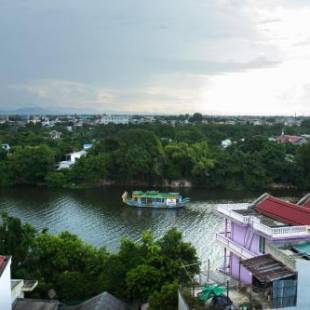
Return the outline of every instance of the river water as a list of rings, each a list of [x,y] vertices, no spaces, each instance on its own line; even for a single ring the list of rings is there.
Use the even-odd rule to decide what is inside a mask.
[[[184,239],[191,242],[195,247],[204,267],[209,258],[212,265],[219,265],[223,251],[215,240],[215,232],[223,230],[223,219],[216,211],[216,207],[221,204],[237,204],[250,202],[263,193],[238,193],[221,191],[193,190],[182,191],[182,194],[191,198],[191,202],[184,209],[174,210],[140,209],[123,206],[120,198],[124,188],[112,188],[80,190],[52,190],[41,188],[22,188],[0,190],[0,212],[6,210],[10,215],[19,217],[22,221],[31,223],[38,229],[48,228],[50,232],[57,233],[66,230],[78,235],[81,239],[96,246],[104,246],[111,251],[117,250],[120,240],[124,237],[128,237],[133,240],[139,240],[142,231],[148,229],[152,231],[156,237],[160,237],[170,228],[175,227],[183,232]],[[281,192],[276,195],[288,198],[298,196],[294,193]]]

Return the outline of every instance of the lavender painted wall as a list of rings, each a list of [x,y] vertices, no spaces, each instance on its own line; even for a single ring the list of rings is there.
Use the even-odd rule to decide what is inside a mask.
[[[236,242],[243,246],[244,245],[244,241],[247,229],[247,226],[242,226],[236,223],[232,222],[231,225],[231,231],[232,229],[231,235],[231,239]]]
[[[232,277],[240,281],[245,284],[251,284],[252,282],[252,275],[247,269],[240,265],[240,258],[234,254],[232,252],[231,257],[231,273]]]
[[[241,245],[247,248],[253,252],[257,254],[261,254],[259,252],[259,238],[260,238],[258,234],[254,232],[250,235],[251,237],[248,241],[246,246],[245,243],[246,235],[250,233],[249,229],[251,229],[250,226],[243,226],[233,222],[231,224],[232,233],[231,231],[231,239]]]

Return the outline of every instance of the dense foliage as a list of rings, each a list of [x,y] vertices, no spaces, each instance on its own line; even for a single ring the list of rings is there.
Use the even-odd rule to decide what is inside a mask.
[[[46,184],[53,187],[67,187],[96,186],[104,184],[120,184],[170,186],[174,181],[189,181],[195,186],[232,189],[261,189],[276,186],[296,186],[310,189],[310,169],[309,164],[310,144],[299,146],[291,144],[279,144],[268,139],[279,135],[282,130],[282,124],[259,126],[250,125],[202,124],[200,115],[195,115],[188,120],[192,123],[172,125],[158,123],[135,125],[85,125],[68,132],[66,123],[57,124],[53,129],[61,132],[61,139],[52,140],[50,136],[51,129],[29,124],[24,127],[0,125],[0,143],[9,143],[12,149],[7,152],[0,148],[0,186],[11,186],[21,184]],[[81,150],[83,143],[92,143],[93,147],[71,169],[57,170],[56,164],[65,159],[66,153]],[[301,126],[286,127],[286,134],[310,134],[309,120],[305,120]],[[222,149],[221,141],[225,139],[229,139],[233,142],[231,146]]]
[[[194,275],[199,272],[199,264],[195,249],[192,245],[183,241],[181,233],[174,229],[169,230],[161,239],[155,240],[149,231],[144,232],[140,242],[135,243],[126,238],[122,241],[118,253],[110,254],[103,248],[95,248],[82,242],[78,237],[67,232],[55,236],[46,231],[38,232],[29,224],[22,224],[19,219],[11,217],[6,214],[2,214],[2,223],[0,227],[0,254],[13,256],[12,271],[12,277],[39,280],[39,285],[35,292],[35,297],[46,298],[51,290],[56,292],[56,298],[69,303],[82,301],[102,292],[107,291],[121,298],[141,303],[150,300],[151,309],[175,309],[177,300],[177,289],[180,283],[186,283],[191,282]],[[158,301],[162,301],[162,307],[157,307]]]

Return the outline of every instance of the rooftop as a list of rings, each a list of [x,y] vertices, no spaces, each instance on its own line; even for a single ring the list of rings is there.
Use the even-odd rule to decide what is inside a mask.
[[[17,299],[13,306],[13,310],[57,310],[59,309],[60,301],[50,300],[28,299],[19,299],[21,298]]]
[[[310,225],[310,209],[296,204],[291,203],[281,199],[268,195],[256,204],[256,211],[261,214],[268,217],[273,219],[284,223],[288,225]]]
[[[265,283],[269,283],[277,280],[286,278],[291,277],[296,275],[296,272],[289,268],[281,262],[277,260],[269,254],[265,255],[257,256],[253,258],[246,260],[242,261],[241,264],[242,265],[253,274],[253,276],[257,278],[260,282]]]
[[[138,196],[146,198],[159,198],[174,197],[174,198],[180,195],[179,193],[175,192],[165,193],[161,193],[157,191],[145,191],[147,192],[139,191],[133,191],[132,195],[134,196]]]
[[[67,307],[64,309],[69,310],[116,310],[114,309],[121,310],[129,310],[129,306],[123,302],[107,292],[103,292],[103,293],[96,296],[92,298],[77,306]]]

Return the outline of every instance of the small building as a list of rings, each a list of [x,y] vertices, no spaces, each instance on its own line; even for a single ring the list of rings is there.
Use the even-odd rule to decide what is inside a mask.
[[[57,170],[67,169],[69,168],[76,163],[79,159],[87,154],[88,153],[84,150],[80,150],[82,151],[74,152],[70,153],[66,155],[66,160],[59,163],[58,162],[58,166]]]
[[[62,134],[62,133],[56,130],[52,130],[49,134],[51,139],[54,140],[59,140],[61,138]]]
[[[1,144],[2,149],[6,151],[10,151],[11,148],[9,144]]]
[[[244,285],[251,286],[254,290],[262,292],[262,299],[269,295],[270,308],[278,308],[293,307],[290,309],[310,309],[310,296],[306,288],[310,286],[310,233],[309,229],[310,221],[310,195],[306,196],[296,204],[274,197],[265,193],[251,204],[218,206],[218,210],[224,217],[224,231],[216,234],[216,239],[224,248],[222,264],[220,270],[224,273],[239,281]]]
[[[276,138],[276,142],[281,143],[292,143],[290,144],[300,145],[304,144],[308,142],[307,139],[301,136],[289,135],[284,134],[284,131],[282,131],[282,134]]]
[[[232,143],[231,139],[226,139],[222,141],[221,142],[222,149],[223,147],[224,149],[227,148],[232,145]]]
[[[93,146],[93,144],[87,143],[88,144],[83,144],[83,150],[87,151],[88,150],[92,148]]]

